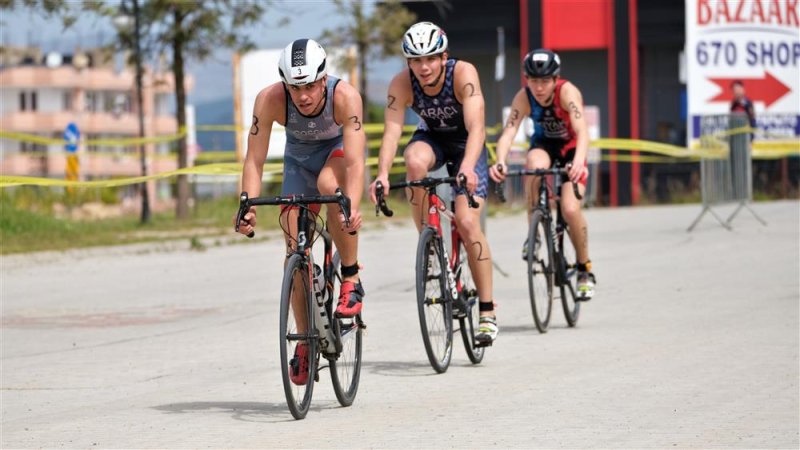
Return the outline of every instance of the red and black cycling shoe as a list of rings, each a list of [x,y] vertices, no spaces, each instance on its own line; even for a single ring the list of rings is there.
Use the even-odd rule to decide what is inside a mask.
[[[307,344],[303,343],[298,343],[296,346],[294,356],[289,363],[289,372],[290,380],[296,385],[304,385],[307,383],[309,375],[309,364],[308,357],[309,349]]]
[[[363,296],[365,295],[361,282],[343,281],[341,285],[338,305],[335,312],[335,317],[340,318],[351,318],[361,313]]]

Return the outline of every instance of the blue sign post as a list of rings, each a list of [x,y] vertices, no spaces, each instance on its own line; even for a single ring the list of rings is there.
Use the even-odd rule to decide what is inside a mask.
[[[65,146],[65,150],[70,153],[76,153],[80,136],[80,132],[77,125],[73,122],[70,122],[67,126],[64,131],[64,138],[67,143]]]
[[[77,152],[80,135],[79,129],[74,122],[70,122],[64,130],[64,138],[67,143],[65,145],[65,149],[67,153],[67,158],[65,179],[69,181],[77,181],[79,178],[80,167]],[[68,187],[67,189],[70,194],[73,192],[72,187]]]

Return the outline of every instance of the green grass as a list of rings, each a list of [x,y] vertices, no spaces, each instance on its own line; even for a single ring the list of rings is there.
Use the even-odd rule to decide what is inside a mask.
[[[213,235],[222,235],[230,229],[225,225],[231,223],[236,204],[234,199],[225,201],[201,202],[189,220],[179,222],[174,219],[174,212],[169,212],[153,214],[149,223],[142,225],[138,215],[133,215],[100,220],[82,221],[55,217],[51,208],[40,207],[38,211],[30,209],[28,205],[18,206],[14,200],[3,196],[0,200],[0,254],[4,254],[124,244]]]
[[[141,225],[138,214],[110,219],[83,221],[54,217],[53,204],[58,203],[58,199],[48,199],[47,203],[35,203],[26,195],[23,200],[6,195],[0,197],[0,254],[23,253],[41,251],[59,251],[67,249],[186,239],[191,249],[201,251],[207,247],[200,238],[207,237],[235,237],[232,230],[232,219],[238,205],[236,198],[229,198],[198,201],[191,211],[191,217],[185,221],[176,221],[173,211],[153,214],[149,223]],[[393,219],[375,217],[374,208],[368,198],[362,199],[361,210],[364,220],[371,223],[408,220],[410,210],[401,193],[393,194],[390,205],[397,213]],[[277,207],[259,207],[258,233],[279,229]],[[39,210],[32,210],[35,205]]]

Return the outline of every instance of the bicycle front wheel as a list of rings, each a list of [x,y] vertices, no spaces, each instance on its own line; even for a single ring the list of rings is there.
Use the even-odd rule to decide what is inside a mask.
[[[427,227],[420,234],[417,252],[416,277],[417,302],[422,338],[430,364],[437,373],[442,373],[446,371],[451,361],[452,351],[453,326],[452,321],[452,304],[448,300],[446,292],[446,262],[442,252],[441,241],[433,228]]]
[[[285,394],[289,410],[295,419],[302,419],[306,416],[311,402],[317,367],[318,342],[317,331],[314,324],[308,262],[300,255],[294,254],[289,259],[285,268],[281,292],[279,338],[282,376]]]
[[[575,301],[576,295],[575,288],[577,281],[577,261],[575,249],[567,230],[564,229],[563,236],[558,245],[560,258],[559,283],[559,293],[566,321],[570,327],[574,327],[577,323],[579,316],[581,303]]]
[[[533,212],[530,225],[527,255],[529,294],[535,324],[540,333],[545,333],[548,329],[552,308],[554,277],[552,251],[553,247],[549,224],[545,219],[543,212],[537,209]]]
[[[342,406],[351,406],[357,393],[360,376],[362,348],[362,324],[360,315],[354,318],[348,318],[334,319],[333,330],[340,342],[341,351],[336,358],[330,360],[330,369],[333,387],[337,399]],[[338,292],[337,286],[341,286],[340,258],[338,252],[333,256],[334,277],[333,275],[331,295]]]
[[[477,364],[481,362],[485,351],[485,347],[478,347],[475,338],[476,332],[480,318],[478,293],[475,284],[468,262],[468,255],[462,242],[460,248],[459,255],[461,271],[459,277],[461,289],[459,293],[460,305],[466,309],[466,315],[459,319],[462,338],[465,348],[468,357],[473,364]]]

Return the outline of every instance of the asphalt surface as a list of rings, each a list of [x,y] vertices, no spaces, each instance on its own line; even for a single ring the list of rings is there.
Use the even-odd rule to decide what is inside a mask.
[[[335,399],[327,370],[323,371],[306,421],[294,421],[285,406],[278,355],[278,302],[282,265],[282,245],[279,239],[211,247],[202,252],[188,250],[188,245],[145,245],[3,257],[0,269],[2,302],[0,397],[0,448],[225,448],[610,447],[685,447],[799,448],[798,370],[800,283],[800,202],[757,203],[752,208],[769,223],[764,227],[744,210],[728,232],[706,216],[692,234],[685,230],[700,211],[699,205],[588,210],[591,253],[598,281],[596,298],[584,307],[577,328],[568,329],[558,308],[548,334],[539,334],[533,326],[520,251],[527,223],[521,214],[488,218],[487,229],[496,264],[495,287],[500,336],[479,366],[470,365],[458,340],[450,370],[439,376],[429,367],[420,336],[413,288],[416,233],[407,219],[388,219],[363,231],[360,258],[367,295],[364,315],[368,325],[361,382],[354,406],[342,409]]]

